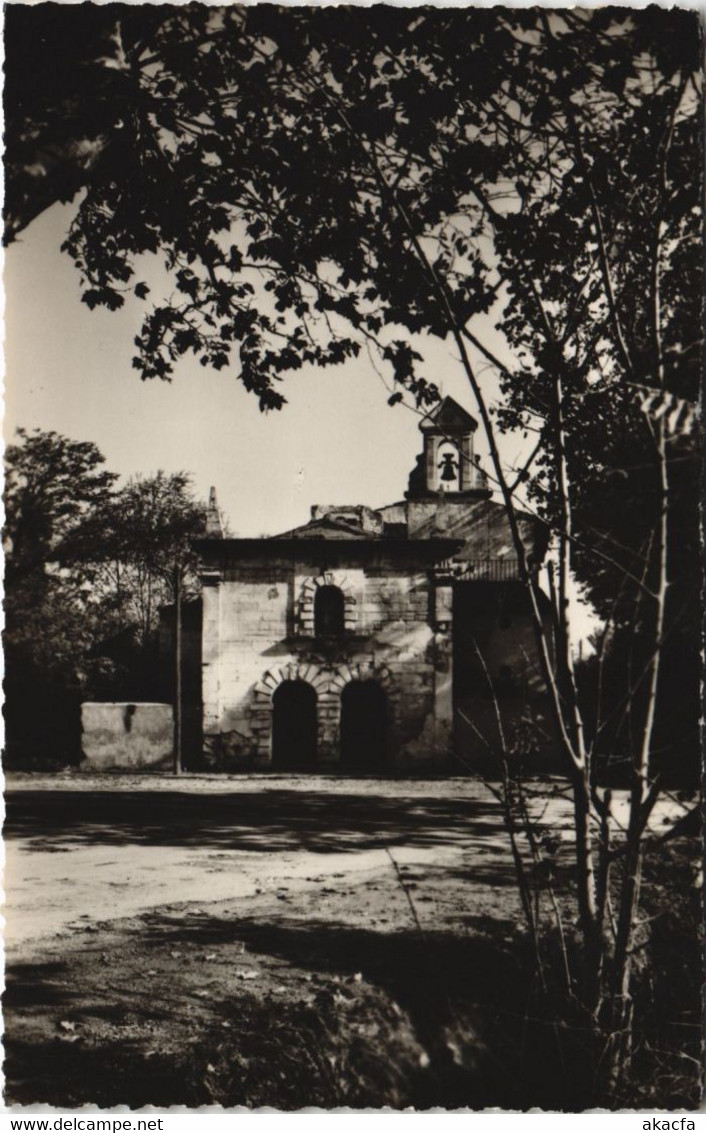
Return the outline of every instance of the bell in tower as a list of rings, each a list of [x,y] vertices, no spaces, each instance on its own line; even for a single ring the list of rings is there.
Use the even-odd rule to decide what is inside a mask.
[[[429,499],[442,494],[451,498],[465,497],[486,498],[491,494],[488,489],[486,477],[478,467],[473,448],[473,435],[477,428],[477,421],[450,397],[446,398],[421,420],[420,429],[424,438],[424,449],[409,479],[408,499]]]

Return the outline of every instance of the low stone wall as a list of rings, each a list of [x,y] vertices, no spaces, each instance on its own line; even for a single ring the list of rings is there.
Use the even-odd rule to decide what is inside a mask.
[[[173,712],[171,704],[157,703],[84,702],[81,707],[82,735],[82,748],[85,760],[81,767],[86,770],[100,770],[132,768],[138,769],[168,767],[173,757]]]

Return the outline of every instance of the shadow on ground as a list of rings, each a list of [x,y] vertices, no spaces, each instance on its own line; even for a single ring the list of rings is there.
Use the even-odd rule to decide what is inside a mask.
[[[442,799],[434,797],[381,797],[374,794],[312,793],[284,790],[203,795],[151,791],[111,792],[13,790],[7,797],[5,837],[30,839],[31,849],[56,850],[68,845],[141,844],[275,852],[300,849],[318,852],[354,852],[403,844],[420,847],[469,843],[471,836],[475,847],[497,840],[502,822],[496,804],[478,799]]]
[[[554,1032],[531,1021],[532,985],[522,948],[501,945],[496,921],[494,935],[381,932],[308,918],[219,916],[157,912],[109,929],[88,947],[53,963],[10,965],[5,1000],[8,1097],[15,1103],[45,1102],[67,1107],[90,1103],[101,1105],[271,1105],[290,1110],[306,1106],[526,1107],[581,1108],[583,1085],[567,1065],[559,1075]],[[258,973],[251,981],[238,978],[243,969]]]

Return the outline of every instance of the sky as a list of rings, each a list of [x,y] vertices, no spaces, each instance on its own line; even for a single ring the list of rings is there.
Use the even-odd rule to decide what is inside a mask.
[[[180,361],[172,382],[142,381],[130,362],[144,304],[129,298],[121,311],[90,310],[80,300],[77,272],[68,256],[59,250],[75,206],[57,204],[38,217],[7,250],[5,260],[6,318],[6,443],[18,426],[54,430],[72,439],[95,441],[111,470],[124,476],[184,470],[191,473],[197,494],[205,498],[213,485],[232,532],[245,537],[276,533],[308,520],[312,504],[365,504],[375,507],[401,499],[421,443],[418,414],[403,405],[388,406],[392,375],[364,354],[342,366],[322,370],[311,367],[286,377],[283,389],[289,403],[280,411],[261,414],[256,398],[242,387],[232,370],[210,371],[191,358]],[[429,364],[425,376],[474,413],[473,397],[452,345],[428,340],[423,348]],[[515,464],[526,446],[509,437],[502,442],[506,461]],[[487,451],[481,440],[476,446],[482,460]],[[489,341],[498,341],[488,320]],[[487,371],[484,382],[495,384],[495,378]]]

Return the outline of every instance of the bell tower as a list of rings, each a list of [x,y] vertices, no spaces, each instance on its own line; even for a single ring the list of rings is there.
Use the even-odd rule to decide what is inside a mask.
[[[487,498],[491,495],[485,475],[478,466],[474,453],[473,436],[478,426],[477,421],[450,397],[445,397],[442,402],[423,418],[419,426],[424,438],[424,448],[410,477],[406,495],[408,500],[427,500],[442,497],[452,500],[475,498]]]

